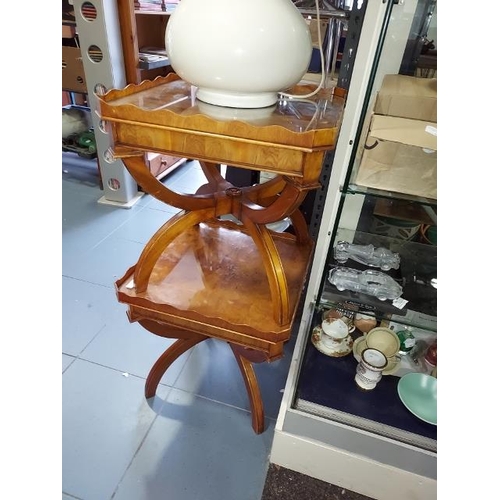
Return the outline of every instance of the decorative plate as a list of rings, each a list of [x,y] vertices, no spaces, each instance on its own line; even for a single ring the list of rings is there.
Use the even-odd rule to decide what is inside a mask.
[[[421,373],[409,373],[400,378],[397,388],[398,394],[402,402],[408,410],[421,420],[433,425],[437,425],[437,379],[429,375]]]

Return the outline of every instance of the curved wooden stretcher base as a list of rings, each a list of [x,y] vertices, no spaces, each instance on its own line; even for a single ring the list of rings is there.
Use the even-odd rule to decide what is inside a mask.
[[[189,349],[209,338],[214,338],[227,342],[231,348],[240,369],[248,395],[252,417],[252,427],[257,434],[264,431],[264,410],[258,383],[252,364],[258,362],[273,361],[282,357],[284,343],[290,338],[292,323],[282,325],[275,320],[268,280],[262,265],[260,252],[252,237],[232,222],[224,224],[218,223],[203,223],[182,232],[157,258],[145,291],[139,291],[135,285],[136,266],[131,267],[116,284],[118,300],[128,305],[128,315],[131,322],[136,321],[153,334],[177,340],[160,356],[151,369],[146,381],[145,394],[147,398],[153,397],[162,377],[175,360]],[[282,262],[288,285],[290,314],[295,316],[312,250],[312,245],[297,245],[294,236],[271,232],[271,237]]]
[[[139,320],[140,324],[149,331],[160,336],[171,338],[175,336],[179,339],[173,344],[160,356],[151,369],[147,377],[145,387],[145,398],[154,397],[161,379],[173,362],[192,347],[210,338],[198,333],[174,328],[149,320]],[[266,355],[261,351],[250,349],[228,342],[236,359],[245,384],[249,400],[252,420],[252,428],[258,435],[264,431],[264,408],[258,383],[252,363],[266,361]]]

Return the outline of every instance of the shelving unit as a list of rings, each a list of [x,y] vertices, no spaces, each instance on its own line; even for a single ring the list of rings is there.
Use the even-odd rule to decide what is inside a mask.
[[[73,6],[66,0],[62,5],[62,78],[63,106],[68,106],[72,105],[83,106],[87,106],[87,88],[82,60],[82,57]]]
[[[176,4],[170,3],[166,4],[166,11],[156,10],[142,10],[138,9],[134,0],[118,0],[117,5],[120,24],[120,34],[122,43],[124,66],[127,84],[138,84],[145,80],[153,80],[158,76],[165,76],[173,71],[168,59],[158,62],[149,63],[141,59],[140,50],[145,47],[155,47],[161,50],[165,47],[164,36],[170,14],[174,11]],[[161,179],[186,162],[187,158],[179,158],[168,155],[155,155],[151,153],[146,153],[146,164],[156,171],[157,178]]]
[[[311,341],[312,330],[321,323],[325,310],[336,308],[353,317],[356,310],[375,317],[379,325],[399,330],[411,328],[417,337],[429,342],[437,337],[437,291],[430,281],[437,278],[437,246],[424,237],[422,228],[437,227],[437,199],[370,187],[360,185],[356,179],[377,95],[386,74],[399,74],[412,24],[412,16],[420,13],[418,0],[403,3],[368,2],[361,30],[341,132],[331,167],[331,176],[326,193],[315,253],[296,345],[276,427],[270,459],[273,463],[375,498],[387,500],[406,498],[426,500],[436,498],[437,462],[437,427],[422,421],[408,411],[399,399],[397,388],[400,377],[411,371],[432,370],[423,363],[417,368],[404,355],[397,373],[384,376],[373,391],[363,391],[357,388],[354,378],[357,362],[352,354],[339,358],[329,357],[318,351]],[[341,291],[327,280],[332,266],[345,266],[361,270],[369,268],[352,260],[342,264],[335,260],[334,249],[338,241],[387,248],[401,255],[400,269],[387,271],[403,288],[402,298],[409,302],[402,305],[357,292]],[[352,335],[355,340],[363,334],[357,330]]]
[[[68,3],[74,17],[81,55],[87,92],[87,104],[89,108],[94,133],[97,152],[97,160],[102,181],[103,195],[98,202],[104,204],[125,208],[130,208],[142,197],[143,193],[139,192],[137,184],[126,170],[121,160],[113,158],[109,152],[110,144],[109,136],[103,128],[96,109],[96,93],[125,85],[122,51],[117,12],[115,3],[98,0],[74,0]]]
[[[97,155],[95,144],[94,132],[91,125],[90,110],[88,103],[88,91],[83,64],[78,31],[73,6],[66,0],[62,5],[62,96],[63,128],[62,147],[64,164],[64,158],[87,166],[92,165]],[[99,162],[95,161],[101,189],[103,188]]]
[[[142,48],[147,47],[165,48],[165,31],[169,18],[175,8],[175,4],[167,4],[167,11],[155,10],[141,10],[136,7],[134,0],[117,0],[119,14],[123,53],[127,84],[138,84],[144,80],[152,80],[157,76],[165,76],[173,71],[167,60],[155,65],[148,65],[140,60],[140,52]]]

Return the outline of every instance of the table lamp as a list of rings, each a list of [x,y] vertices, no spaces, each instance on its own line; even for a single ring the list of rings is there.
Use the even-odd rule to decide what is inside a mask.
[[[263,108],[275,104],[278,100],[280,91],[288,89],[300,81],[308,69],[312,54],[312,44],[309,28],[304,18],[291,0],[181,0],[170,17],[165,34],[165,46],[172,68],[184,80],[197,88],[196,96],[199,100],[213,105],[237,108]]]

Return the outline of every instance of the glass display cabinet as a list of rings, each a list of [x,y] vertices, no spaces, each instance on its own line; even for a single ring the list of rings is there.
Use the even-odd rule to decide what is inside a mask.
[[[349,86],[344,118],[331,167],[309,280],[293,358],[276,427],[270,459],[273,463],[375,498],[393,499],[410,498],[429,500],[437,497],[437,422],[422,415],[419,408],[408,407],[400,394],[400,379],[410,373],[422,373],[437,379],[437,74],[425,79],[416,71],[409,73],[408,46],[415,46],[415,26],[427,30],[435,9],[435,2],[407,1],[401,2],[367,1]],[[372,391],[360,390],[354,379],[365,335],[374,327],[388,328],[397,335],[400,343],[396,359]],[[331,355],[316,344],[315,332],[333,311],[352,322],[352,344],[347,355]],[[394,285],[395,295],[386,294],[387,284]],[[381,265],[380,255],[394,258]],[[338,276],[345,276],[339,285]]]

